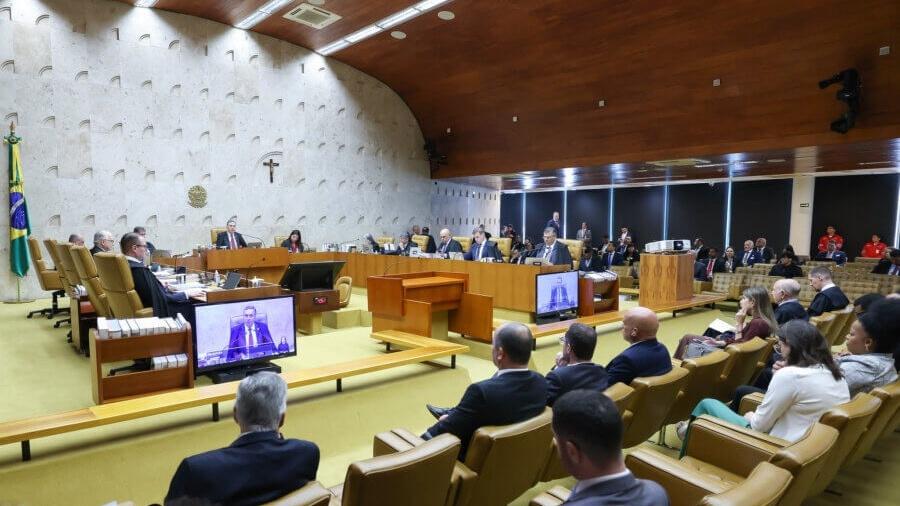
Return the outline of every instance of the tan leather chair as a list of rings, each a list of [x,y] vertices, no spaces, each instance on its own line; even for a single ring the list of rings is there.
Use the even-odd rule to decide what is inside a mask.
[[[771,343],[766,340],[757,337],[748,341],[727,346],[725,350],[730,356],[722,373],[717,391],[716,398],[724,402],[729,402],[736,388],[749,383],[758,370],[758,364],[770,353]]]
[[[546,463],[552,437],[551,419],[552,413],[549,407],[542,414],[520,423],[498,427],[487,426],[479,428],[471,438],[464,464],[457,461],[452,480],[459,482],[458,491],[452,504],[456,506],[495,506],[506,505],[530,488],[536,483]],[[375,455],[406,449],[423,444],[421,439],[405,430],[398,429],[376,436]]]
[[[869,394],[880,399],[882,403],[878,411],[846,460],[845,466],[853,465],[865,456],[879,439],[884,436],[891,421],[896,415],[900,406],[900,379],[890,384],[872,390]]]
[[[584,245],[583,241],[579,240],[571,239],[567,239],[557,238],[562,244],[566,245],[572,258],[573,264],[573,269],[577,269],[581,258]]]
[[[381,246],[384,247],[385,244],[392,243],[396,243],[395,238],[392,236],[381,236],[376,238],[376,242]]]
[[[713,397],[716,392],[717,385],[730,355],[723,351],[715,351],[707,355],[678,362],[673,359],[673,365],[689,370],[689,375],[664,421],[659,437],[659,443],[663,444],[665,440],[665,431],[666,425],[676,423],[688,419],[692,411],[699,401],[705,398]]]
[[[511,255],[512,239],[508,237],[501,237],[494,239],[496,242],[504,262],[508,262]]]
[[[424,441],[403,451],[377,455],[373,458],[352,463],[347,471],[344,483],[331,488],[332,505],[355,506],[391,506],[403,504],[430,506],[445,506],[457,490],[451,482],[460,449],[460,440],[451,434],[443,434],[428,441]]]
[[[828,329],[828,334],[823,334],[829,347],[842,343],[846,335],[845,328],[849,330],[848,323],[854,316],[854,304],[848,304],[845,308],[828,313],[835,316],[835,317]]]
[[[134,283],[129,265],[122,254],[106,252],[93,255],[99,275],[102,287],[107,296],[107,302],[111,314],[117,318],[129,318],[153,316],[153,307],[144,307],[134,287]]]
[[[767,462],[760,462],[753,470],[747,478],[724,492],[705,496],[697,504],[704,506],[775,506],[786,492],[793,478],[790,472]],[[571,493],[568,489],[558,486],[532,499],[529,506],[558,506],[568,499]],[[673,494],[678,491],[669,491],[670,499]],[[641,449],[636,452],[648,452]],[[676,501],[669,504],[677,504]]]
[[[472,236],[453,236],[452,238],[458,241],[460,244],[464,253],[469,252],[472,242]]]
[[[696,505],[709,494],[723,494],[747,481],[760,462],[768,462],[791,473],[793,477],[778,504],[782,506],[798,506],[809,496],[809,492],[839,437],[837,429],[821,424],[815,424],[804,438],[792,444],[771,444],[757,436],[761,433],[726,423],[704,415],[693,422],[690,436],[685,443],[685,456],[679,460],[644,448],[631,452],[626,458],[626,465],[637,477],[655,481],[666,489],[672,506]]]
[[[830,312],[825,312],[823,314],[810,318],[809,322],[816,327],[826,340],[827,341],[833,327],[836,323],[837,318],[836,315]]]
[[[57,241],[53,239],[45,239],[43,242],[54,264],[56,273],[59,277],[63,290],[67,296],[71,297],[74,292],[65,275],[61,260],[60,261],[57,246]],[[59,328],[62,323],[70,323],[71,318],[64,318],[54,322],[54,328]],[[70,312],[66,307],[65,311]]]
[[[274,246],[277,247],[281,247],[282,243],[289,238],[287,237],[289,236],[274,236]]]
[[[307,482],[305,486],[295,491],[280,498],[265,504],[264,506],[328,506],[332,498],[330,491],[323,486],[317,481]]]
[[[337,289],[339,293],[339,303],[340,307],[347,307],[350,301],[352,293],[352,278],[349,276],[340,276],[335,284],[335,289]]]
[[[52,300],[51,307],[38,310],[31,311],[27,314],[27,318],[31,318],[36,314],[50,318],[54,315],[64,311],[58,307],[58,297],[66,294],[63,288],[59,273],[55,270],[48,267],[42,255],[38,240],[30,235],[28,238],[28,245],[32,264],[40,286],[42,290],[51,292]]]
[[[218,227],[214,228],[210,228],[210,237],[211,239],[210,244],[211,244],[215,245],[217,240],[218,234],[223,232],[227,232],[227,228],[223,227]]]
[[[428,235],[411,235],[411,241],[417,245],[423,253],[425,252],[427,247],[428,241]]]
[[[97,315],[101,317],[106,317],[110,315],[105,293],[101,284],[94,260],[88,249],[83,246],[71,246],[70,251],[75,268],[81,283],[86,289],[90,301]]]
[[[644,442],[660,429],[669,411],[675,402],[679,393],[687,381],[690,371],[680,367],[674,367],[669,373],[659,376],[635,378],[629,385],[634,391],[628,408],[633,414],[628,424],[624,426],[624,430],[622,448],[629,448]]]
[[[623,265],[618,266],[611,266],[610,270],[616,273],[618,277],[619,283],[620,288],[633,288],[635,283],[635,278],[631,274],[633,266]]]
[[[77,287],[82,284],[75,268],[70,249],[72,246],[69,242],[55,244],[58,258],[62,267],[62,275],[68,283],[70,290],[70,296],[75,295],[74,299],[77,299]]]

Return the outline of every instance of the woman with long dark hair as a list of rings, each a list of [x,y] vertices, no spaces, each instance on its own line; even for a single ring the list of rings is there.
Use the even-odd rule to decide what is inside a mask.
[[[281,247],[287,248],[291,253],[299,253],[304,251],[301,234],[299,230],[296,229],[291,231],[289,237],[282,242]]]

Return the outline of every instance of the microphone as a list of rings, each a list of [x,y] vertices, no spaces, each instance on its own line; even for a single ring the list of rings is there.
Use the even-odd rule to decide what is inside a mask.
[[[254,239],[260,242],[261,247],[265,242],[262,238],[254,236],[249,234],[243,233],[240,234],[244,237],[248,237],[252,239]]]

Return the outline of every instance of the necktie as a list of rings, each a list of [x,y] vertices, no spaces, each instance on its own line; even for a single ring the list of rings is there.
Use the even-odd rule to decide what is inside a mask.
[[[235,242],[234,236],[233,234],[229,234],[229,238],[230,246],[229,244],[230,249],[237,249],[236,240]]]
[[[708,279],[712,276],[712,272],[714,267],[714,263],[715,263],[714,259],[710,259],[708,260],[707,273],[707,279]]]
[[[743,265],[747,265],[749,259],[750,253],[746,251],[743,260]]]
[[[484,245],[484,243],[483,243],[479,245],[479,247],[476,260],[480,260],[482,258],[482,254]]]
[[[255,344],[255,338],[253,330],[253,327],[245,327],[246,341],[247,352],[248,356],[251,354],[251,351]]]
[[[608,267],[611,267],[613,258],[613,253],[608,253],[607,256],[607,261]]]
[[[545,249],[543,257],[544,259],[548,259],[552,251],[552,247],[549,247],[545,246]]]

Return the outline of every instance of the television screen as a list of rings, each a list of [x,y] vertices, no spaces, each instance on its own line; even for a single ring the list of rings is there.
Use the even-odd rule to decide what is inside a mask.
[[[578,271],[573,271],[543,274],[536,275],[536,311],[538,315],[557,313],[576,309],[578,305]]]
[[[288,356],[296,355],[296,340],[293,296],[281,296],[272,298],[205,304],[195,306],[194,344],[196,373],[201,374],[208,371]]]

